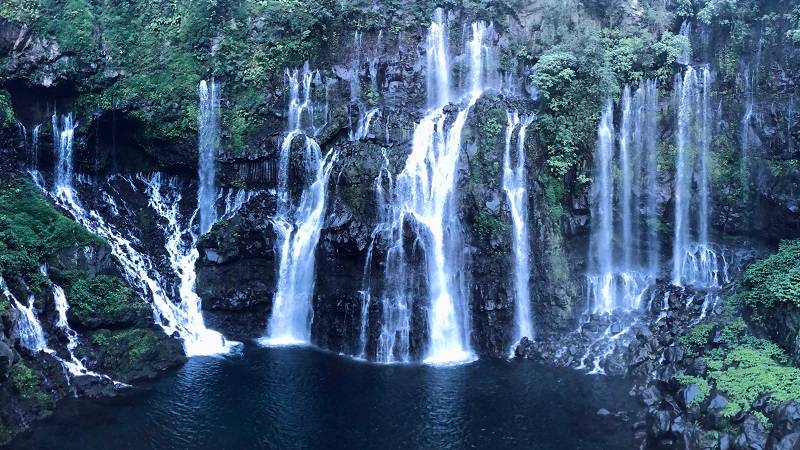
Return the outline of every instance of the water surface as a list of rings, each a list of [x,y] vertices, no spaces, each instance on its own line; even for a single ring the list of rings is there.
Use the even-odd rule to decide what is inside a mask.
[[[635,449],[630,423],[611,417],[600,417],[595,413],[602,407],[614,412],[634,408],[626,380],[599,376],[588,376],[569,369],[556,369],[528,361],[481,360],[467,365],[451,367],[406,366],[383,366],[356,361],[308,348],[263,348],[249,344],[241,354],[222,358],[194,357],[185,366],[130,395],[104,400],[72,399],[62,402],[53,416],[16,440],[11,449],[76,449],[85,450],[115,448],[138,449],[403,449],[524,448],[544,450],[593,449]]]

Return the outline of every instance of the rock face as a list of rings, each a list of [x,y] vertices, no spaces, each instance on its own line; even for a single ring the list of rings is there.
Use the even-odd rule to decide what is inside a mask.
[[[531,262],[531,288],[535,335],[522,340],[514,354],[567,366],[592,369],[595,342],[605,336],[625,336],[596,368],[608,374],[637,376],[635,392],[645,407],[637,431],[651,448],[795,448],[798,444],[796,405],[787,404],[769,413],[775,427],[767,431],[756,417],[738,417],[735,428],[713,440],[703,430],[720,426],[728,398],[714,391],[703,402],[701,385],[677,386],[672,376],[705,369],[701,360],[688,357],[674,341],[700,314],[719,312],[719,307],[688,301],[693,292],[668,286],[661,272],[642,323],[630,312],[607,315],[586,314],[586,261],[589,225],[591,143],[584,143],[575,168],[556,181],[540,138],[531,130],[526,146]],[[391,242],[378,231],[387,224],[376,194],[376,179],[387,192],[405,166],[414,129],[426,108],[424,26],[413,27],[415,10],[403,11],[403,32],[391,37],[367,31],[351,46],[351,23],[332,31],[326,55],[311,55],[317,71],[311,82],[315,138],[324,152],[338,155],[327,189],[325,219],[315,256],[312,334],[313,344],[339,353],[375,358],[387,290],[386,256]],[[197,244],[196,284],[207,326],[240,341],[262,336],[270,316],[277,278],[279,238],[273,226],[280,145],[286,133],[290,90],[280,72],[223,99],[221,109],[233,109],[238,95],[258,98],[257,106],[223,121],[217,158],[219,186],[258,190],[260,194],[214,226]],[[502,187],[503,137],[507,110],[536,113],[544,102],[529,85],[531,69],[515,66],[537,64],[547,29],[546,2],[530,1],[511,11],[503,4],[502,69],[515,88],[487,92],[471,109],[463,135],[455,198],[464,247],[472,345],[481,357],[506,357],[512,343],[514,308],[511,216]],[[50,114],[90,102],[95,108],[78,131],[74,160],[78,172],[131,178],[132,173],[156,171],[178,174],[178,192],[191,200],[195,190],[196,142],[192,139],[154,139],[146,133],[163,118],[153,116],[154,105],[131,102],[120,109],[104,95],[124,74],[101,44],[96,61],[65,50],[53,38],[35,34],[27,25],[0,19],[0,86],[8,95],[8,111],[26,126],[49,121]],[[793,111],[800,76],[766,56],[769,73],[751,100],[752,120],[743,120],[749,87],[718,58],[706,58],[721,73],[714,92],[715,126],[712,221],[715,233],[731,237],[721,244],[738,252],[752,252],[740,237],[756,233],[770,243],[800,234],[799,173],[795,166],[800,150],[800,127]],[[124,381],[151,377],[183,360],[178,341],[162,336],[148,321],[141,302],[134,309],[83,316],[73,310],[69,320],[81,329],[81,347],[92,368]],[[668,87],[670,75],[684,69],[671,61],[663,67],[659,148],[661,172],[656,183],[663,248],[668,246],[675,189],[672,168],[677,115]],[[153,217],[141,192],[120,182],[121,213],[97,200],[99,213],[142,229],[142,245],[158,267],[169,265],[162,220]],[[563,18],[575,29],[582,28],[581,14],[600,23],[669,29],[669,24],[651,24],[639,2],[587,1]],[[409,224],[404,247],[418,272],[408,275],[419,297],[410,312],[412,359],[420,360],[428,343],[425,260]],[[67,249],[46,262],[57,279],[80,271],[90,278],[120,275],[107,247]],[[21,352],[10,335],[12,317],[0,314],[0,380],[31,371],[47,375],[56,370],[51,360]],[[770,334],[800,361],[800,312],[793,308],[775,311]],[[21,170],[24,149],[4,115],[0,119],[0,173]],[[11,404],[16,415],[0,417],[17,429],[31,417],[48,409],[33,399],[20,399],[7,385],[0,390],[0,403]],[[297,200],[306,183],[299,139],[292,143],[288,180],[292,198]],[[52,171],[51,137],[45,129],[39,170]],[[54,300],[44,293],[36,299],[45,322],[54,323]],[[249,32],[270,43],[264,16],[248,21]],[[48,375],[40,383],[57,400],[67,388]],[[363,136],[355,136],[360,120],[374,107],[378,112]],[[461,57],[453,71],[453,84],[463,85],[466,64]],[[740,153],[750,150],[745,180],[739,180]],[[452,52],[460,51],[464,37],[454,32],[449,38]],[[48,328],[63,355],[66,335]],[[615,73],[617,85],[645,76]],[[87,393],[102,389],[83,379],[78,386]],[[195,116],[183,114],[178,119],[193,131]],[[226,36],[219,36],[207,53],[214,54]],[[448,19],[455,24],[466,19],[463,10]],[[248,65],[242,76],[264,75]],[[748,134],[752,149],[737,148]],[[242,135],[243,122],[259,122]],[[167,279],[168,290],[176,290],[176,280]],[[193,89],[201,73],[189,75]],[[448,125],[457,108],[449,105]],[[734,258],[752,261],[752,254]],[[177,104],[170,110],[186,112]],[[712,48],[720,43],[705,39]]]
[[[275,210],[275,196],[270,194],[262,194],[248,202],[233,218],[217,223],[198,245],[199,258],[196,264],[197,280],[196,291],[201,298],[207,326],[219,330],[231,339],[246,339],[261,336],[265,331],[274,293],[277,268],[275,251],[277,236],[270,219]]]

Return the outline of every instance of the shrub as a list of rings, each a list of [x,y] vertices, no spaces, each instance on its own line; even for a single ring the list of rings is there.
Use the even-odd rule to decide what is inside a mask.
[[[766,258],[751,265],[746,271],[743,278],[743,284],[746,290],[743,292],[744,304],[753,310],[753,319],[758,322],[763,322],[769,310],[777,304],[789,304],[800,307],[800,240],[793,241],[785,241],[780,244],[778,252]]]

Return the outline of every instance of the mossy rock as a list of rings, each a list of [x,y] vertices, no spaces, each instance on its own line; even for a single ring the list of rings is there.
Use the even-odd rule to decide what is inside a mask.
[[[48,286],[47,279],[40,272],[40,263],[67,248],[107,245],[102,239],[92,234],[56,210],[33,184],[25,179],[13,179],[0,185],[0,274],[8,281],[19,276],[33,292],[38,293]]]
[[[100,329],[91,336],[91,348],[97,363],[96,370],[109,374],[113,379],[128,382],[140,379],[152,379],[160,372],[179,365],[186,361],[179,341],[165,335],[159,330],[148,328],[132,328],[121,330]]]
[[[8,378],[15,393],[23,400],[32,402],[45,411],[49,411],[53,405],[53,400],[43,388],[43,382],[39,374],[27,366],[21,360],[12,366],[8,374]]]
[[[81,278],[75,281],[69,289],[68,298],[70,303],[69,318],[87,328],[120,327],[146,324],[151,321],[151,312],[149,307],[139,296],[135,294],[125,281],[117,277],[101,275],[93,278]]]

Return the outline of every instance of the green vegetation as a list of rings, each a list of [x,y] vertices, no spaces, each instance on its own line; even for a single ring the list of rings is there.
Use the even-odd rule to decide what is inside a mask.
[[[788,304],[800,308],[800,240],[793,241],[785,241],[780,244],[778,252],[750,266],[745,273],[743,280],[743,285],[746,289],[742,295],[744,304],[751,312],[751,317],[755,322],[764,325],[770,311],[778,304]]]
[[[509,229],[509,225],[503,221],[496,215],[490,213],[485,210],[480,210],[476,216],[474,229],[477,235],[485,242],[490,242],[497,235],[507,231]]]
[[[698,387],[699,391],[699,395],[692,399],[688,406],[693,407],[701,405],[709,395],[711,389],[708,382],[705,379],[698,377],[686,375],[681,375],[674,378],[678,383],[684,386],[694,385]]]
[[[40,264],[65,249],[75,247],[105,245],[103,241],[57,211],[45,198],[31,182],[19,178],[6,182],[0,189],[0,275],[9,280],[19,275],[32,291],[38,291],[48,284],[46,279],[39,271]]]
[[[609,73],[588,63],[589,55],[577,56],[570,52],[553,50],[541,56],[535,66],[531,81],[539,91],[542,102],[542,107],[533,126],[541,144],[547,155],[546,165],[554,176],[561,178],[576,167],[582,155],[591,154],[595,132],[604,100],[610,96],[613,89]]]
[[[70,312],[77,321],[87,327],[94,328],[103,326],[133,324],[139,321],[146,321],[149,317],[149,307],[132,290],[123,280],[117,277],[100,275],[93,278],[79,277],[69,288]]]
[[[788,365],[789,357],[778,345],[768,340],[755,337],[743,320],[725,317],[714,322],[698,325],[689,333],[678,339],[689,357],[702,357],[707,364],[708,372],[704,377],[688,376],[676,377],[676,381],[684,385],[695,384],[699,386],[704,399],[712,386],[724,393],[728,400],[728,404],[722,413],[724,417],[732,417],[742,411],[749,412],[754,401],[763,394],[769,394],[769,403],[776,404],[789,400],[800,400],[800,369]],[[720,338],[717,344],[711,344],[710,334],[719,331]]]
[[[798,305],[798,268],[800,264],[800,241],[788,241],[781,244],[778,252],[751,265],[746,271],[740,292],[728,298],[724,315],[714,320],[699,324],[678,339],[678,343],[683,347],[686,356],[705,360],[708,369],[702,378],[695,376],[675,377],[680,384],[700,384],[701,380],[725,394],[729,402],[721,415],[730,418],[742,412],[759,413],[752,410],[753,402],[762,395],[768,395],[768,403],[777,404],[790,400],[800,400],[800,370],[790,364],[791,358],[779,345],[770,340],[758,337],[758,331],[763,325],[764,314],[750,314],[752,321],[750,325],[742,318],[743,313],[751,311],[765,313],[779,303]],[[762,413],[759,418],[766,420]]]
[[[147,328],[133,328],[121,330],[112,330],[102,329],[95,332],[92,336],[92,343],[95,348],[99,371],[109,373],[117,379],[128,380],[151,376],[154,369],[165,368],[173,365],[183,357],[179,344],[173,340],[165,340],[159,331]]]
[[[36,402],[40,407],[47,408],[52,407],[52,398],[42,389],[42,381],[37,373],[22,362],[17,362],[10,368],[9,375],[9,380],[12,386],[21,399]]]

